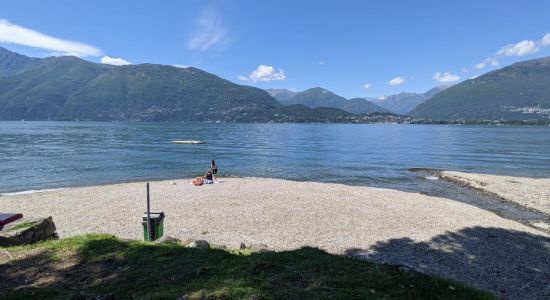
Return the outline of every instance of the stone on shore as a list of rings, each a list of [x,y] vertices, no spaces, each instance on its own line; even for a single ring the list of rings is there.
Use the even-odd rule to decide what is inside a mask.
[[[174,237],[168,236],[163,236],[155,241],[156,243],[163,244],[180,244],[182,241],[179,239]]]
[[[253,244],[249,247],[252,253],[253,252],[262,253],[267,252],[271,252],[272,250],[268,248],[269,247],[265,244],[262,243],[258,244]]]
[[[198,240],[188,239],[182,244],[186,247],[189,248],[208,249],[210,248],[210,245],[208,241],[204,240]]]
[[[11,246],[35,243],[41,241],[57,238],[56,227],[51,217],[46,218],[23,218],[7,225],[0,232],[0,246]]]

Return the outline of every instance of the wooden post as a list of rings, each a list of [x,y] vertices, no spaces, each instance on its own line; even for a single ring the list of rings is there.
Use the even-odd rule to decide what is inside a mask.
[[[151,232],[150,213],[150,194],[149,187],[149,183],[148,181],[146,185],[147,193],[147,241],[150,241],[151,239]]]

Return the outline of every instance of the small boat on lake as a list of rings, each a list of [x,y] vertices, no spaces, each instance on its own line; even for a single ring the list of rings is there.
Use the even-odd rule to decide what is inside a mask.
[[[178,144],[203,144],[204,142],[205,141],[193,140],[172,140],[171,143]]]

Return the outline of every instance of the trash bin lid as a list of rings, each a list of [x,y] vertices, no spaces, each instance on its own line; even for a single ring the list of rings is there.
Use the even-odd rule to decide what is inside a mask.
[[[161,220],[165,218],[164,212],[150,212],[150,218],[156,220]],[[147,212],[144,212],[143,217],[143,221],[147,221]]]

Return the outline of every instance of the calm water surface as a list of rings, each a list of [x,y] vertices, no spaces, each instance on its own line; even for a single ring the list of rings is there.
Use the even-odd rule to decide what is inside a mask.
[[[411,172],[410,168],[435,168],[475,172],[543,177],[550,177],[550,127],[469,126],[389,125],[291,124],[211,124],[179,123],[113,123],[91,122],[0,122],[0,193],[37,189],[88,185],[138,180],[188,177],[204,173],[209,167],[210,159],[216,159],[222,175],[270,177],[398,188],[404,190],[427,192],[447,189],[442,184],[427,180],[423,174]],[[206,141],[199,145],[177,145],[169,142],[176,139],[182,140],[193,139]]]

